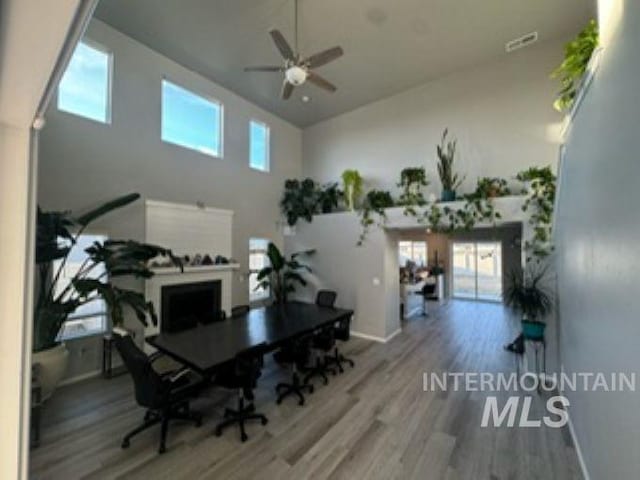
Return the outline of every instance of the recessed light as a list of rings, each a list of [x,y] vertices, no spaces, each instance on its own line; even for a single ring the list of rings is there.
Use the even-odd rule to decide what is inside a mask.
[[[301,101],[304,103],[309,103],[311,101],[311,97],[307,95],[303,95],[301,98]]]

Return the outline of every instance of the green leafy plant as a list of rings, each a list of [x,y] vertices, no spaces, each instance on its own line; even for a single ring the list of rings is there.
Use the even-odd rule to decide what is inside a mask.
[[[559,67],[552,73],[551,77],[560,80],[561,88],[554,103],[554,108],[561,112],[569,110],[573,104],[580,87],[582,79],[585,73],[594,50],[598,46],[599,36],[598,27],[596,21],[592,19],[584,29],[579,33],[577,37],[565,46],[565,58]]]
[[[103,299],[108,308],[113,324],[119,327],[124,321],[124,308],[130,308],[142,324],[147,325],[147,316],[156,325],[157,319],[152,303],[147,301],[141,293],[116,286],[113,282],[124,277],[149,278],[154,274],[147,266],[148,261],[158,256],[169,257],[176,265],[181,267],[180,260],[173,256],[169,249],[130,240],[126,241],[110,240],[95,242],[85,250],[87,258],[66,285],[63,285],[63,273],[73,247],[85,230],[92,222],[106,214],[134,202],[139,198],[139,194],[129,194],[110,201],[80,216],[74,216],[69,212],[44,212],[38,208],[36,240],[37,291],[34,315],[34,352],[45,350],[59,344],[57,338],[61,328],[70,315],[82,306],[99,299]]]
[[[413,168],[404,168],[401,172],[400,182],[396,185],[403,189],[399,198],[398,205],[404,206],[404,215],[417,216],[415,206],[424,206],[426,203],[422,189],[429,185],[424,167],[415,167]]]
[[[362,232],[357,243],[360,247],[364,242],[371,226],[376,223],[372,216],[373,212],[379,216],[378,225],[382,226],[386,220],[386,216],[385,209],[393,207],[395,203],[389,191],[376,190],[372,190],[367,193],[364,204],[364,208],[361,212],[361,224],[363,228]]]
[[[527,261],[534,259],[540,260],[548,256],[554,248],[550,243],[556,190],[556,178],[549,166],[546,167],[532,167],[517,174],[517,180],[528,183],[527,198],[522,207],[523,212],[530,211],[529,223],[533,230],[533,238],[525,243],[525,250],[527,254]]]
[[[533,322],[540,321],[553,310],[553,297],[552,290],[546,285],[547,277],[547,269],[531,265],[528,265],[524,272],[513,270],[507,276],[504,297],[505,303],[521,315],[523,320]]]
[[[511,195],[511,191],[508,187],[508,183],[506,179],[495,177],[483,177],[478,179],[476,189],[474,193],[475,196],[483,198],[494,198]]]
[[[337,183],[330,183],[318,189],[317,196],[317,209],[324,214],[330,213],[338,209],[343,192],[340,191]]]
[[[455,173],[453,169],[457,147],[457,140],[447,141],[448,129],[445,129],[442,136],[440,145],[437,145],[437,154],[439,161],[437,166],[439,175],[443,189],[443,195],[442,199],[446,201],[455,200],[455,192],[462,183],[465,177]]]
[[[363,180],[358,170],[345,170],[342,174],[343,188],[345,201],[348,210],[352,211],[355,210],[356,206],[363,191]]]
[[[307,283],[301,273],[303,271],[311,272],[311,269],[298,261],[298,256],[314,254],[315,250],[309,250],[292,254],[289,259],[282,255],[282,254],[275,244],[269,243],[267,250],[267,254],[269,261],[269,265],[260,270],[257,275],[258,285],[255,289],[269,289],[274,302],[278,304],[282,304],[286,302],[289,294],[295,291],[296,285],[306,286]]]
[[[312,221],[314,213],[316,213],[318,198],[318,189],[316,184],[311,178],[307,178],[301,181],[294,179],[289,179],[285,181],[285,188],[280,203],[281,212],[286,218],[289,226],[294,226],[300,217],[308,222]]]

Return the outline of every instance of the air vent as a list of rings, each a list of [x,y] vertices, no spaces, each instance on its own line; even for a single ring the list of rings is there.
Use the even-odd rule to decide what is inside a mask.
[[[507,42],[505,46],[506,52],[511,52],[525,47],[536,42],[538,39],[538,31],[532,32],[522,36],[516,39]]]

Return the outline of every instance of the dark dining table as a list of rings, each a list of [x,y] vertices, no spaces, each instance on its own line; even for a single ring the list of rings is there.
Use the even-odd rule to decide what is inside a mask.
[[[237,354],[251,347],[264,344],[267,350],[274,350],[287,341],[322,328],[353,314],[352,310],[319,306],[315,304],[300,302],[290,302],[283,304],[254,309],[243,315],[204,325],[200,324],[196,327],[178,332],[165,332],[146,338],[146,342],[158,350],[202,374],[209,375],[219,366],[235,358]]]

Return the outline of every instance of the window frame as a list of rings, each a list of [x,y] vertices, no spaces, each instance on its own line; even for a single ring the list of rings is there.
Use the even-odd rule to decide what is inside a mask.
[[[270,173],[271,169],[271,129],[269,125],[265,122],[254,118],[250,118],[249,123],[249,166],[252,170],[264,173]],[[260,168],[253,166],[251,161],[252,143],[252,137],[251,132],[252,124],[255,124],[259,126],[264,128],[266,132],[265,147],[265,168]]]
[[[104,121],[86,116],[60,107],[60,85],[68,68],[69,64],[66,65],[65,71],[62,76],[56,88],[56,107],[57,111],[102,125],[112,125],[113,107],[112,103],[113,97],[112,91],[113,87],[114,69],[114,54],[112,50],[106,46],[90,38],[84,37],[77,43],[76,50],[80,44],[83,44],[106,55],[107,59],[106,112]],[[69,61],[70,63],[73,58],[74,49]]]
[[[267,247],[270,241],[269,239],[262,237],[254,237],[249,237],[248,268],[249,273],[247,279],[248,289],[250,304],[255,303],[262,302],[269,299],[271,296],[271,289],[269,288],[264,290],[264,294],[258,297],[256,293],[251,287],[251,283],[250,278],[252,274],[257,274],[260,270],[251,270],[251,256],[255,253],[262,253],[266,260],[265,266],[269,264],[269,261],[267,253]],[[251,244],[252,240],[256,240],[265,242],[265,246],[264,250],[251,248]]]
[[[415,244],[424,244],[424,254],[425,252],[424,264],[420,267],[428,267],[429,263],[428,252],[428,242],[425,240],[399,240],[397,249],[398,253],[398,258],[400,261],[400,246],[402,243],[406,243],[410,244],[410,256],[409,258],[412,262],[417,264],[415,257],[415,252],[414,248]],[[401,265],[403,267],[405,266]]]
[[[163,75],[160,84],[160,139],[164,144],[171,145],[210,157],[220,159],[224,159],[224,137],[225,111],[223,102],[211,95],[203,93],[201,90],[185,86],[183,83],[175,81],[167,75]],[[200,98],[219,107],[219,151],[216,153],[211,153],[163,138],[163,122],[165,105],[163,100],[164,86],[165,82],[186,91],[192,95]]]

